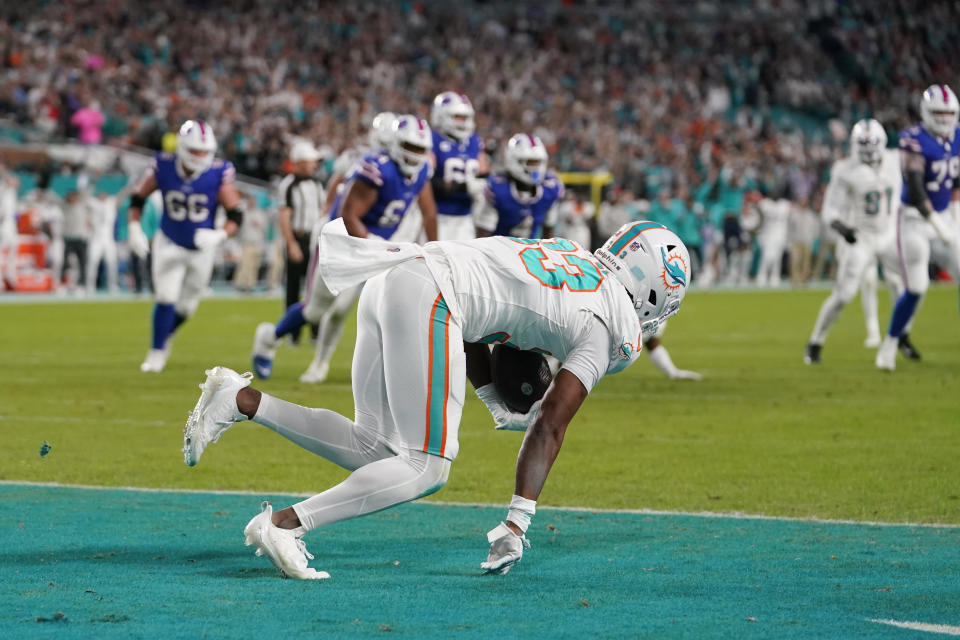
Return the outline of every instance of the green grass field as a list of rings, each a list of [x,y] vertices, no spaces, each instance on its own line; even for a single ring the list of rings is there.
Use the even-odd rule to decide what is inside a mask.
[[[148,342],[149,301],[57,303],[0,302],[0,423],[5,455],[0,458],[0,501],[6,506],[0,529],[0,626],[4,638],[274,637],[279,627],[299,637],[465,637],[806,639],[829,637],[912,638],[927,632],[959,635],[960,475],[956,466],[960,353],[956,289],[939,288],[926,299],[914,335],[925,362],[904,362],[892,376],[873,370],[873,352],[864,349],[860,309],[851,307],[830,338],[820,367],[802,365],[803,346],[825,291],[692,293],[664,338],[678,364],[704,372],[702,383],[668,381],[643,358],[629,371],[602,381],[572,425],[528,535],[534,545],[508,576],[482,576],[486,531],[500,519],[513,490],[513,470],[521,434],[496,432],[484,407],[468,392],[459,455],[447,487],[428,500],[499,506],[408,505],[312,531],[304,539],[330,580],[305,582],[278,579],[275,569],[242,545],[242,529],[265,497],[279,507],[338,482],[346,473],[251,422],[238,424],[191,469],[181,462],[181,429],[207,367],[218,363],[246,370],[253,328],[281,311],[276,299],[206,300],[178,337],[167,371],[156,376],[138,370]],[[273,379],[259,387],[289,400],[353,414],[348,372],[354,332],[350,328],[327,384],[313,387],[296,382],[313,349],[280,349]],[[894,523],[938,523],[945,526],[896,526],[657,513],[653,511],[759,514]],[[92,490],[70,485],[143,488]],[[44,458],[39,453],[44,440],[53,447]]]
[[[857,302],[849,307],[825,346],[822,366],[803,366],[801,353],[825,291],[691,292],[664,339],[678,365],[705,373],[702,383],[670,382],[642,358],[630,371],[602,380],[574,421],[540,501],[541,505],[722,512],[894,522],[960,523],[960,469],[956,464],[960,419],[960,338],[955,287],[933,288],[922,307],[913,335],[925,358],[922,363],[900,361],[895,374],[875,371],[872,351],[863,348],[862,315]],[[167,370],[159,375],[141,374],[138,367],[148,344],[150,301],[0,304],[1,389],[0,424],[6,455],[0,458],[0,479],[76,484],[308,493],[323,490],[346,474],[253,423],[241,423],[206,453],[201,466],[185,468],[180,452],[182,423],[195,401],[205,368],[218,363],[246,371],[254,326],[279,316],[280,301],[263,299],[211,299],[203,302],[196,316],[179,332]],[[505,503],[511,495],[519,434],[495,432],[481,403],[469,392],[461,432],[461,451],[447,486],[434,497],[443,501]],[[314,387],[296,381],[312,355],[312,347],[280,348],[273,379],[257,387],[291,401],[352,414],[349,373],[353,339],[352,321],[326,384]],[[44,440],[53,446],[45,459],[37,454]],[[890,300],[881,295],[881,314],[885,319]]]

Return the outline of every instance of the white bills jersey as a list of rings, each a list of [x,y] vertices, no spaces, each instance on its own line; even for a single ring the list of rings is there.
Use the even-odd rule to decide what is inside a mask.
[[[622,371],[635,360],[642,346],[640,322],[624,286],[599,265],[591,252],[566,239],[534,240],[505,237],[492,237],[464,242],[438,242],[425,244],[423,252],[454,317],[460,320],[464,341],[481,343],[500,343],[553,356],[580,379],[589,391],[604,374]],[[593,332],[604,332],[602,347]],[[580,349],[593,340],[596,348]]]
[[[870,166],[853,157],[847,157],[836,162],[832,169],[829,183],[824,197],[823,212],[824,221],[839,220],[845,224],[859,230],[881,235],[892,233],[895,213],[899,206],[902,184],[899,154],[897,150],[887,148],[882,155],[881,162],[875,166]]]

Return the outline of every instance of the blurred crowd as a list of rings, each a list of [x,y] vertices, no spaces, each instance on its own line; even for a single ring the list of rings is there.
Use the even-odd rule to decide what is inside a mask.
[[[169,149],[179,122],[200,117],[213,124],[223,154],[245,175],[270,181],[281,175],[291,137],[312,139],[332,159],[362,135],[374,113],[382,109],[426,115],[433,96],[449,88],[467,93],[476,108],[478,130],[496,161],[502,141],[517,130],[535,133],[546,142],[556,171],[610,171],[615,179],[595,223],[609,228],[603,214],[676,218],[704,264],[728,279],[745,245],[759,242],[748,220],[759,200],[789,201],[792,211],[818,211],[818,195],[832,161],[842,154],[849,125],[862,116],[874,115],[892,132],[915,119],[919,90],[932,82],[959,84],[955,56],[960,38],[960,3],[939,1],[733,0],[722,2],[621,1],[475,2],[331,2],[159,0],[148,4],[123,0],[73,1],[0,4],[0,116],[48,138]],[[800,231],[816,225],[791,221],[789,246]]]

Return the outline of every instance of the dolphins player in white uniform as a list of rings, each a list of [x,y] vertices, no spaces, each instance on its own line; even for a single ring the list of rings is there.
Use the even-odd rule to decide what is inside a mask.
[[[877,353],[875,364],[878,369],[893,371],[895,367],[898,347],[903,351],[909,325],[922,298],[929,286],[929,262],[932,253],[940,258],[955,280],[960,276],[960,206],[956,199],[960,183],[960,103],[948,85],[931,85],[922,95],[920,105],[922,124],[910,127],[900,132],[900,147],[903,177],[902,204],[897,215],[896,242],[905,289],[895,303],[887,333]]]
[[[140,223],[143,206],[152,192],[159,189],[163,197],[163,211],[152,249],[152,269],[156,303],[153,313],[152,344],[141,367],[144,372],[162,372],[170,353],[173,333],[196,311],[199,301],[209,284],[217,247],[228,237],[236,234],[242,221],[241,200],[234,183],[235,169],[231,162],[214,158],[217,146],[212,128],[201,120],[188,120],[180,127],[175,153],[161,152],[156,155],[152,167],[131,198],[129,209],[129,241],[131,249],[143,258],[151,249]],[[222,229],[214,229],[217,206],[225,208],[227,220]]]
[[[880,335],[875,286],[878,262],[884,267],[884,274],[893,291],[894,299],[902,292],[902,282],[898,274],[894,242],[894,213],[899,204],[902,181],[898,151],[886,149],[887,137],[882,125],[872,118],[857,121],[851,132],[851,155],[834,163],[824,199],[823,218],[844,239],[838,249],[837,279],[832,292],[822,305],[805,351],[804,360],[807,364],[820,363],[823,344],[829,331],[847,304],[852,300],[864,282],[869,285],[862,293],[868,330],[867,347],[879,346]]]
[[[353,419],[325,409],[313,409],[286,402],[250,387],[250,379],[222,366],[209,370],[200,398],[184,429],[184,460],[190,465],[235,422],[251,419],[308,450],[352,472],[341,484],[274,513],[269,503],[245,527],[246,540],[290,578],[319,579],[330,576],[309,566],[302,536],[313,529],[374,512],[436,492],[444,485],[459,449],[458,434],[467,376],[492,415],[497,428],[526,431],[516,467],[515,492],[505,518],[487,534],[489,553],[480,568],[489,573],[507,573],[530,545],[525,535],[536,509],[536,503],[570,422],[591,390],[603,376],[624,370],[638,358],[642,340],[679,309],[689,280],[689,256],[679,237],[658,223],[637,222],[624,225],[594,254],[567,239],[538,240],[495,237],[459,242],[432,242],[425,245],[358,239],[323,230],[319,266],[331,291],[345,290],[369,278],[361,296],[352,380],[356,411]],[[491,384],[488,343],[508,341],[520,348],[551,353],[564,362],[543,398],[525,414],[512,413]]]
[[[403,115],[394,120],[388,150],[374,149],[361,158],[349,172],[343,187],[335,197],[330,216],[335,219],[342,218],[342,223],[327,223],[342,232],[362,238],[377,237],[382,239],[413,240],[418,230],[403,226],[403,219],[414,201],[420,205],[424,232],[430,240],[436,239],[436,211],[429,180],[431,169],[428,160],[432,142],[429,126],[421,119],[411,115]],[[282,337],[297,330],[307,322],[319,322],[318,352],[310,366],[300,379],[305,382],[322,382],[326,377],[331,356],[342,334],[345,316],[360,293],[360,286],[336,295],[326,287],[314,265],[303,301],[293,304],[276,324],[265,322],[257,326],[252,353],[254,372],[259,378],[268,379],[272,373],[277,346]]]

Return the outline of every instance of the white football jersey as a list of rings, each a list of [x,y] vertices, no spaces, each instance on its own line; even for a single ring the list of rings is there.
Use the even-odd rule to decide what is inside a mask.
[[[534,350],[556,357],[583,382],[588,391],[605,374],[624,370],[638,355],[642,345],[640,324],[632,303],[623,286],[600,265],[589,251],[567,239],[531,240],[502,237],[493,237],[463,242],[434,242],[423,246],[423,252],[453,315],[461,320],[463,337],[466,342],[504,343],[526,350]],[[597,330],[605,332],[602,348],[597,348]],[[590,362],[583,362],[584,353],[590,353]],[[577,357],[569,358],[578,349]]]
[[[885,149],[879,166],[873,167],[863,163],[854,157],[843,158],[835,163],[831,171],[831,177],[824,197],[823,216],[826,222],[838,220],[856,229],[882,234],[892,231],[894,213],[900,202],[902,183],[899,155],[896,149]]]
[[[362,159],[365,155],[371,151],[370,147],[364,144],[359,144],[343,151],[335,160],[332,171],[334,175],[346,176],[350,171],[355,163]]]
[[[791,208],[791,202],[786,199],[778,199],[764,198],[757,204],[763,216],[762,225],[759,233],[761,240],[765,243],[785,243],[788,235],[788,225]]]

